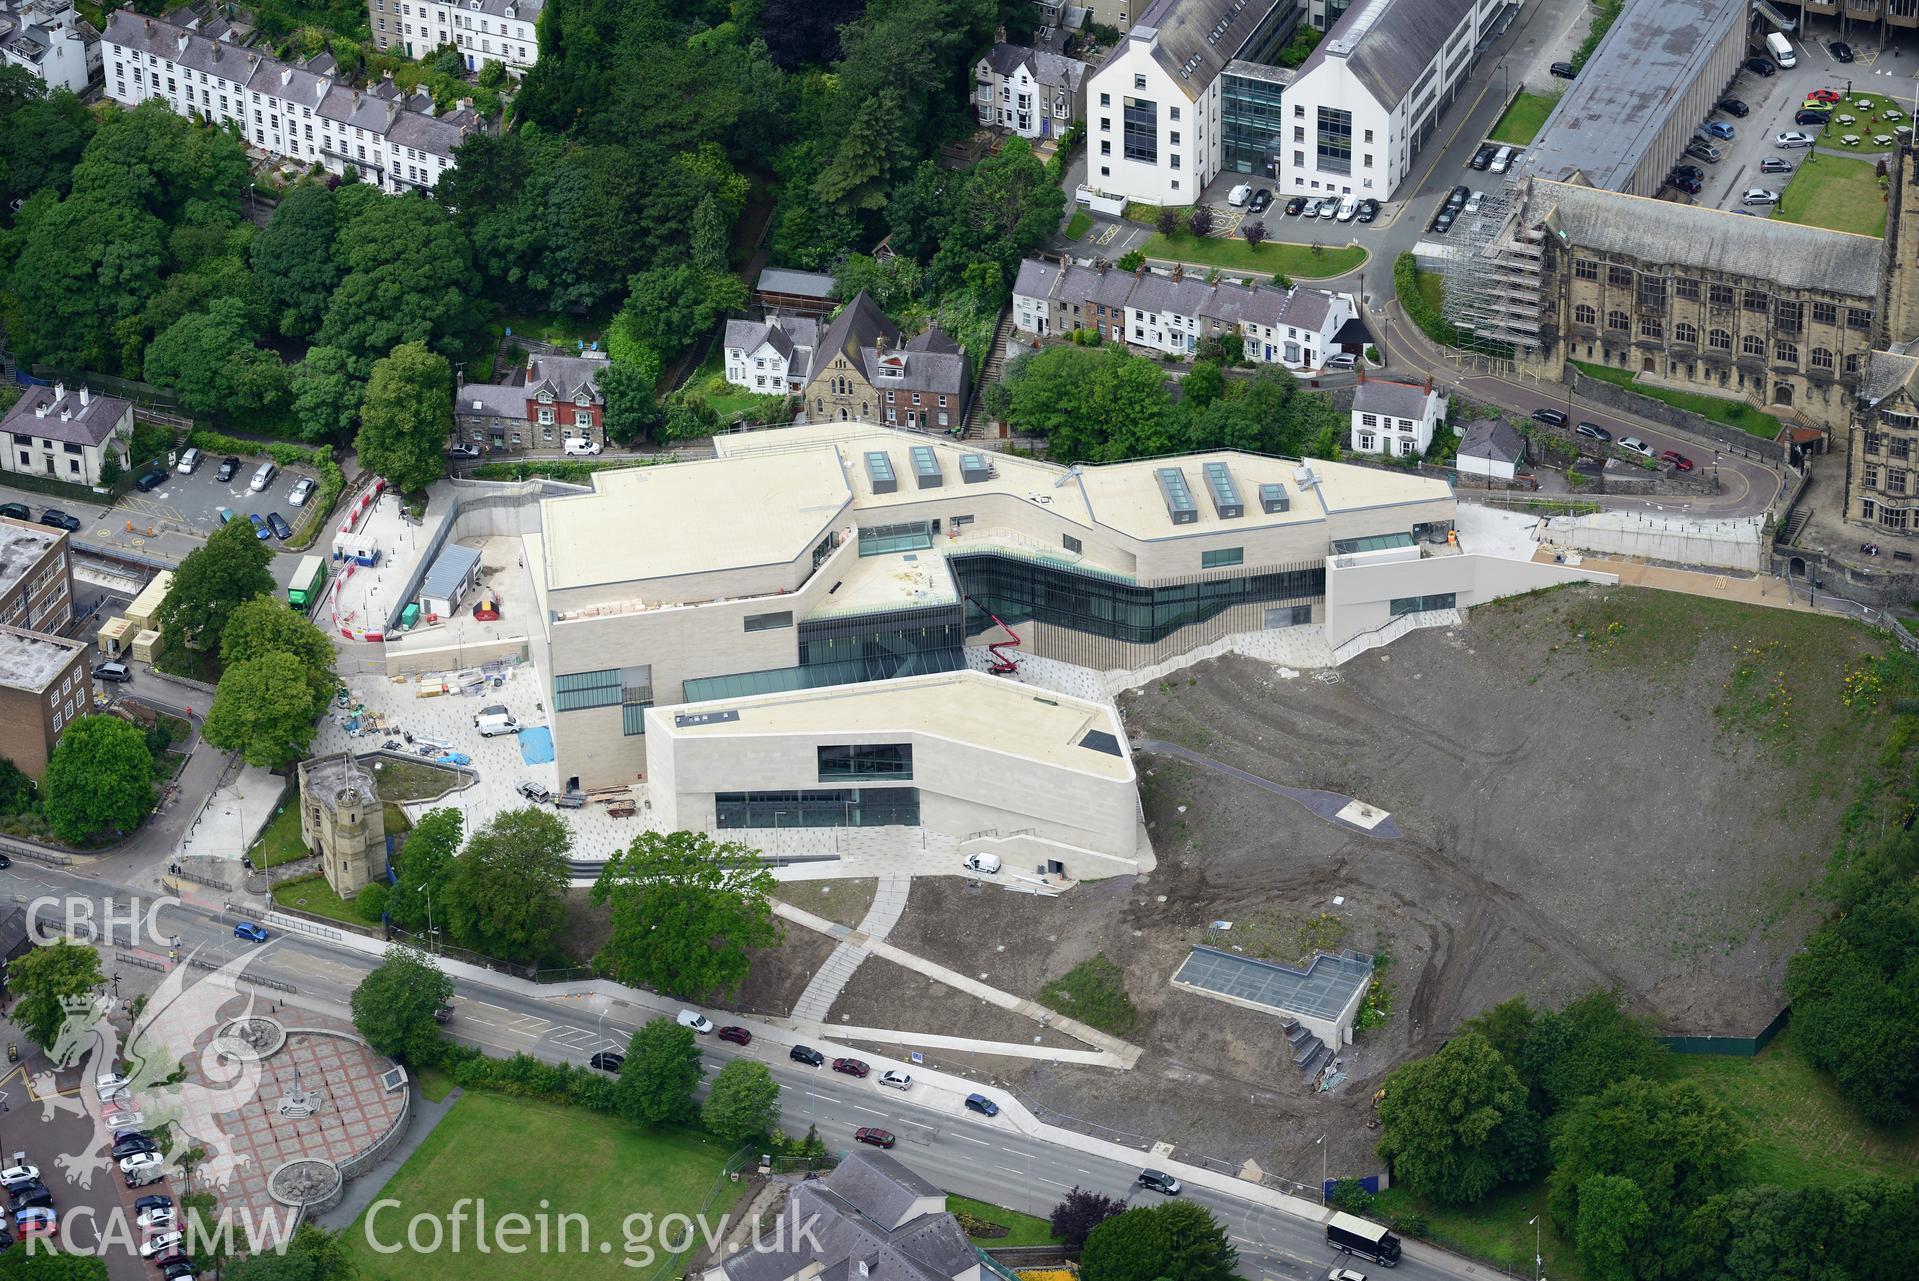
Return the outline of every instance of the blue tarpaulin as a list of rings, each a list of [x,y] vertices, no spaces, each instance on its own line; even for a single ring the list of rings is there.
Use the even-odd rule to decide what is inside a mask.
[[[555,760],[555,751],[550,728],[544,726],[522,729],[517,736],[524,763],[529,765],[549,763]]]

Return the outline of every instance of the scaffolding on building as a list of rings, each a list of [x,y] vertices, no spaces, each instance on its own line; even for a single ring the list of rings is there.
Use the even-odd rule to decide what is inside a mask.
[[[1544,213],[1532,198],[1533,185],[1530,178],[1509,179],[1484,195],[1477,210],[1462,212],[1453,226],[1447,253],[1439,262],[1443,285],[1443,314],[1459,334],[1455,343],[1462,351],[1509,360],[1516,350],[1539,346],[1542,303],[1543,232],[1537,229]]]

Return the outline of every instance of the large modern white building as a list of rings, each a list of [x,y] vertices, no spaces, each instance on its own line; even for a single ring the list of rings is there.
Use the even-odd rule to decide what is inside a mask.
[[[1221,114],[1222,75],[1233,60],[1267,64],[1290,39],[1301,15],[1297,0],[1155,0],[1136,20],[1128,35],[1087,81],[1087,184],[1103,193],[1154,204],[1191,205],[1223,166]]]
[[[249,144],[269,153],[343,173],[348,166],[385,191],[429,190],[452,165],[454,149],[482,124],[469,104],[440,116],[427,93],[406,94],[389,79],[361,91],[337,81],[332,55],[323,53],[296,66],[234,44],[223,23],[214,35],[203,34],[199,17],[179,25],[122,9],[113,13],[103,40],[106,95],[127,107],[158,98],[177,114],[238,127]]]
[[[1440,115],[1459,94],[1478,51],[1509,19],[1515,0],[1353,0],[1286,87],[1279,177],[1281,193],[1390,199],[1437,128]]]
[[[21,67],[45,83],[49,91],[65,89],[80,95],[100,74],[102,62],[99,33],[81,17],[70,0],[9,0],[0,7],[0,59],[7,65]]]
[[[450,45],[459,51],[468,71],[478,71],[489,61],[497,61],[517,72],[532,66],[538,59],[537,25],[545,0],[368,0],[369,23],[378,49],[398,51],[413,60]]]

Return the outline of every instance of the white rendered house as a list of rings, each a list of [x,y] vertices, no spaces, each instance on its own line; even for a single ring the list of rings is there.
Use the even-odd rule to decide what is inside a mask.
[[[532,66],[538,59],[537,25],[545,0],[390,0],[368,0],[369,19],[377,47],[397,50],[415,60],[449,44],[458,49],[468,72],[482,69],[487,61],[498,61],[518,72]]]
[[[1431,444],[1437,425],[1446,417],[1447,399],[1434,390],[1430,379],[1422,386],[1379,379],[1365,379],[1362,371],[1362,381],[1356,386],[1352,408],[1349,445],[1355,452],[1407,456],[1422,455]]]
[[[979,122],[1030,139],[1062,136],[1084,115],[1084,80],[1090,68],[1083,62],[1057,54],[1001,42],[980,58],[975,67],[975,108]]]
[[[101,74],[100,35],[80,16],[70,0],[27,0],[23,3],[9,3],[0,9],[0,61],[23,68],[46,84],[48,91],[66,89],[80,95]]]
[[[804,391],[817,341],[817,322],[808,318],[776,315],[764,321],[730,320],[725,333],[725,375],[727,382],[758,394],[784,394]]]

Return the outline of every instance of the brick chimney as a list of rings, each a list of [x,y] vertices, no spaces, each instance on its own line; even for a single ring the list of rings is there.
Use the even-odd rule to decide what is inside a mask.
[[[1432,375],[1429,371],[1424,383],[1424,391],[1428,394],[1432,393],[1434,386],[1434,380]]]
[[[876,337],[876,354],[882,357],[887,353],[889,344],[887,337],[883,332]]]
[[[1362,385],[1366,382],[1367,376],[1366,370],[1362,364],[1357,366],[1356,371],[1356,384]]]
[[[1174,282],[1179,282],[1183,280],[1184,276],[1184,263],[1175,263],[1171,277]]]

